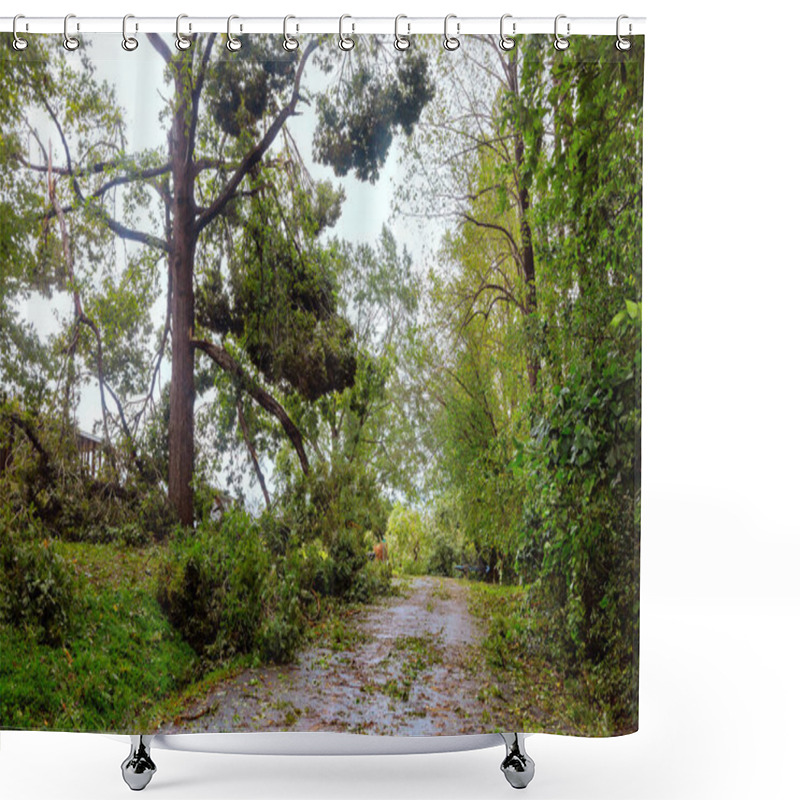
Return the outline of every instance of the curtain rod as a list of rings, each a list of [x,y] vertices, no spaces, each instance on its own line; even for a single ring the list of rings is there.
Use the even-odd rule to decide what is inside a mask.
[[[332,34],[340,32],[340,23],[347,34],[395,34],[396,17],[365,17],[347,15],[343,24],[338,17],[291,17],[289,32],[293,34]],[[560,14],[559,29],[564,36],[569,24],[569,34],[602,34],[615,35],[617,31],[617,17],[572,17]],[[103,33],[122,33],[122,17],[95,17],[71,15],[69,19],[70,34]],[[451,17],[448,29],[454,35],[485,34],[498,34],[500,30],[500,15],[493,17]],[[503,29],[507,35],[522,34],[553,34],[555,17],[522,17],[506,16]],[[284,33],[284,17],[260,17],[242,16],[233,18],[232,30],[235,34],[262,33]],[[133,16],[128,19],[127,28],[129,35],[140,33],[176,33],[176,17]],[[186,35],[197,33],[225,33],[228,29],[228,17],[181,16],[180,29]],[[43,34],[64,33],[65,17],[34,17],[20,16],[17,22],[17,33]],[[402,16],[399,30],[404,34],[442,34],[444,30],[444,17]],[[645,31],[646,17],[625,17],[623,35],[642,35]],[[0,32],[13,32],[14,16],[0,18]]]

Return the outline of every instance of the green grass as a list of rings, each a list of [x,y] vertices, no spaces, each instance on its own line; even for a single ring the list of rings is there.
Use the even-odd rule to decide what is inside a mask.
[[[548,634],[543,617],[538,617],[534,608],[530,608],[526,588],[492,585],[463,580],[470,589],[470,609],[474,616],[485,621],[486,635],[482,643],[482,649],[487,668],[495,680],[480,689],[479,698],[483,700],[501,697],[505,708],[519,729],[528,732],[545,731],[596,736],[606,735],[610,732],[605,714],[593,704],[583,683],[577,678],[568,679],[547,657]]]
[[[0,728],[129,732],[135,720],[143,711],[185,683],[197,659],[190,647],[183,642],[164,617],[154,595],[154,574],[161,552],[156,548],[137,549],[111,544],[59,543],[60,551],[79,576],[79,590],[82,606],[74,633],[62,648],[38,644],[31,635],[5,625],[0,630]]]

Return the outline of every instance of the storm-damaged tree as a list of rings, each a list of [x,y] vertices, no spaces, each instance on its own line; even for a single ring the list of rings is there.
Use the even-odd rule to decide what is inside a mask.
[[[335,312],[313,240],[335,218],[340,200],[331,186],[305,184],[309,202],[316,205],[305,228],[292,230],[286,196],[274,193],[298,170],[299,156],[286,124],[305,103],[316,103],[320,115],[314,137],[314,157],[342,176],[352,171],[360,179],[375,182],[396,132],[410,133],[431,93],[426,59],[420,52],[397,53],[376,37],[343,56],[331,40],[311,39],[295,53],[286,53],[279,37],[248,37],[239,53],[228,53],[221,37],[195,35],[188,51],[173,50],[158,34],[146,37],[165,64],[163,85],[152,87],[154,97],[167,95],[161,117],[166,129],[166,148],[132,149],[113,88],[95,78],[90,49],[71,55],[47,45],[6,62],[13,82],[24,87],[30,101],[18,117],[17,151],[9,154],[30,176],[47,176],[55,188],[41,215],[47,221],[63,215],[85,231],[107,230],[120,239],[137,243],[152,263],[167,259],[167,307],[147,399],[152,406],[154,381],[165,352],[170,356],[168,494],[182,524],[192,524],[195,444],[195,349],[201,350],[279,423],[293,444],[304,470],[308,467],[301,434],[268,386],[286,384],[310,399],[352,383],[355,370],[348,326]],[[196,285],[203,284],[207,301],[202,323],[219,337],[217,342],[199,332],[195,309]],[[227,320],[219,301],[227,295],[235,312]],[[124,432],[130,434],[121,403],[118,408]],[[42,81],[40,65],[42,57],[49,63]],[[28,138],[36,155],[20,144]],[[55,140],[52,156],[46,139]]]

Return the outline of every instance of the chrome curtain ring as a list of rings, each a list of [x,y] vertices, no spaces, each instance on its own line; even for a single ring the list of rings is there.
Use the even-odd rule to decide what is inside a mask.
[[[25,19],[24,15],[18,14],[13,19],[12,29],[13,33],[13,39],[12,46],[17,51],[22,51],[28,47],[28,41],[25,39],[20,37],[17,32],[18,20]],[[27,29],[27,23],[26,25],[26,31]]]
[[[451,51],[458,49],[460,45],[460,40],[456,37],[460,31],[460,23],[456,22],[456,36],[450,36],[448,28],[450,19],[456,19],[456,14],[449,14],[445,17],[444,24],[444,34],[443,45],[446,50]]]
[[[500,20],[500,38],[499,45],[501,49],[507,52],[511,50],[515,47],[516,42],[511,36],[507,36],[504,31],[504,24],[506,19],[509,19],[513,16],[510,14],[503,14]],[[516,23],[512,21],[512,35],[516,34]]]
[[[406,51],[410,46],[410,39],[408,35],[410,32],[410,24],[407,22],[407,32],[404,36],[399,33],[399,23],[401,19],[407,19],[407,15],[398,15],[395,19],[395,37],[394,46],[397,51]]]
[[[621,21],[624,19],[629,19],[627,15],[621,15],[617,18],[616,29],[617,40],[615,46],[620,51],[628,51],[632,46],[632,41],[622,36],[620,31],[621,27]],[[628,36],[632,35],[632,24],[628,23]]]
[[[188,14],[179,14],[176,19],[176,39],[175,43],[177,50],[184,51],[188,50],[191,45],[191,39],[185,36],[180,29],[180,24],[182,19],[188,18]]]
[[[235,15],[228,16],[227,29],[227,38],[226,47],[231,52],[235,52],[241,49],[242,45],[242,41],[232,33],[232,21],[235,19],[239,19],[239,17]]]
[[[343,24],[346,19],[352,19],[351,15],[345,14],[340,17],[339,24],[339,33],[338,46],[344,51],[351,51],[355,45],[354,39],[349,35],[344,34],[343,29]],[[351,25],[351,29],[354,30],[354,25]]]
[[[80,42],[77,37],[70,35],[68,28],[69,20],[75,18],[76,14],[67,14],[64,19],[64,38],[63,45],[66,50],[71,51],[75,51],[80,46]],[[79,24],[76,25],[76,30],[79,30]]]
[[[566,50],[570,44],[568,39],[560,36],[558,29],[559,20],[568,18],[565,14],[556,15],[554,26],[554,40],[553,45],[556,50],[561,51]],[[570,36],[570,23],[567,21],[567,36]]]
[[[284,40],[282,45],[287,52],[293,52],[298,48],[299,44],[298,40],[288,33],[288,27],[289,21],[296,19],[294,16],[289,15],[284,18],[283,31]]]
[[[124,50],[131,52],[137,49],[139,44],[137,39],[133,36],[129,36],[127,32],[127,24],[129,19],[133,19],[135,15],[127,14],[123,17],[122,28],[122,41],[121,45]],[[137,31],[138,29],[138,24],[134,26]]]

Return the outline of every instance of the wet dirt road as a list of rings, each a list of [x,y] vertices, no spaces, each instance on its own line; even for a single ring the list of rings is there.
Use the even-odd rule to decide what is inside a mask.
[[[331,635],[300,652],[295,664],[247,670],[212,687],[206,696],[191,703],[171,724],[161,727],[160,732],[253,731],[332,731],[399,735],[472,734],[494,729],[505,714],[504,701],[486,688],[491,682],[479,647],[483,631],[468,609],[468,587],[452,579],[416,576],[403,584],[400,596],[391,596],[351,614]]]

